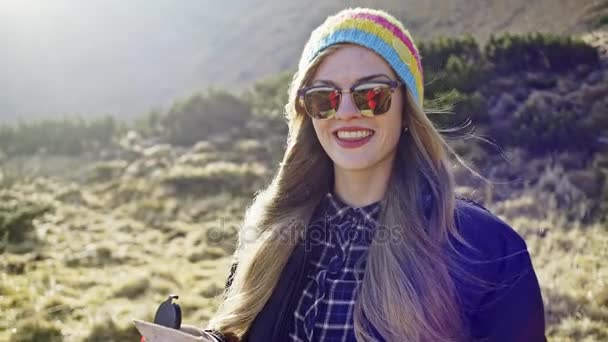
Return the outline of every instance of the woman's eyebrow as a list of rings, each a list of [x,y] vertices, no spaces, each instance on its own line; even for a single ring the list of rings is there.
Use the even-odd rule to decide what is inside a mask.
[[[381,77],[389,79],[391,78],[385,74],[372,74],[374,75],[370,75],[362,77],[356,80],[353,84],[354,84],[375,79],[376,78]],[[336,83],[330,80],[326,80],[320,79],[314,81],[313,84],[319,83],[321,84],[325,84],[337,87]]]
[[[374,74],[372,75],[363,77],[358,79],[355,83],[371,80],[379,77],[383,77],[388,79],[392,79],[390,77],[385,74]]]
[[[320,80],[316,80],[311,83],[312,84],[319,84],[328,85],[332,86],[337,87],[336,83],[332,82],[334,81],[326,80],[322,80],[322,79]]]

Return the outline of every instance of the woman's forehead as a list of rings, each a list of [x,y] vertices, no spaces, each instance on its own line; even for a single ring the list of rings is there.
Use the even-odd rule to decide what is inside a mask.
[[[312,79],[312,82],[323,80],[331,81],[337,84],[347,86],[364,77],[375,74],[384,74],[394,79],[396,78],[395,73],[386,61],[376,53],[371,50],[361,46],[352,44],[348,44],[340,47],[324,58],[318,67]]]

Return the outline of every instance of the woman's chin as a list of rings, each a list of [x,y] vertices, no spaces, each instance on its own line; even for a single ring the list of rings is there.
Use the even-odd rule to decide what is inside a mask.
[[[336,168],[341,170],[348,171],[361,171],[370,168],[371,164],[369,160],[362,160],[344,159],[340,159],[338,160],[334,160],[334,164]]]

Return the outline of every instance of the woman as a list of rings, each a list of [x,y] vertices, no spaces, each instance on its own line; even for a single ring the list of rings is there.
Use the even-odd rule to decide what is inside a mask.
[[[290,89],[286,111],[289,127],[288,142],[283,160],[271,184],[258,194],[246,214],[235,258],[222,303],[205,332],[216,340],[265,341],[465,341],[474,340],[501,341],[544,341],[544,313],[539,286],[524,241],[512,228],[475,202],[455,197],[453,179],[448,162],[448,153],[453,153],[423,111],[423,87],[421,59],[409,33],[395,18],[382,11],[358,8],[344,10],[329,18],[313,32],[304,50]]]

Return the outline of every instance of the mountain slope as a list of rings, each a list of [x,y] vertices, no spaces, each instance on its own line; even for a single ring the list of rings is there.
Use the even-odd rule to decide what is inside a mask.
[[[178,2],[167,0],[154,1],[132,0],[127,3],[117,0],[94,0],[90,1],[60,0],[45,2],[30,0],[7,0],[0,5],[0,123],[51,115],[111,113],[120,117],[132,117],[155,106],[167,105],[173,100],[213,84],[227,87],[246,88],[254,80],[295,66],[300,52],[311,30],[328,15],[344,7],[360,5],[386,9],[403,20],[415,36],[422,39],[440,35],[471,33],[483,41],[492,33],[508,31],[512,32],[543,31],[562,33],[576,33],[585,31],[592,16],[593,0],[513,0],[452,0],[318,1],[311,6],[308,2],[245,0],[225,2],[186,0]]]

